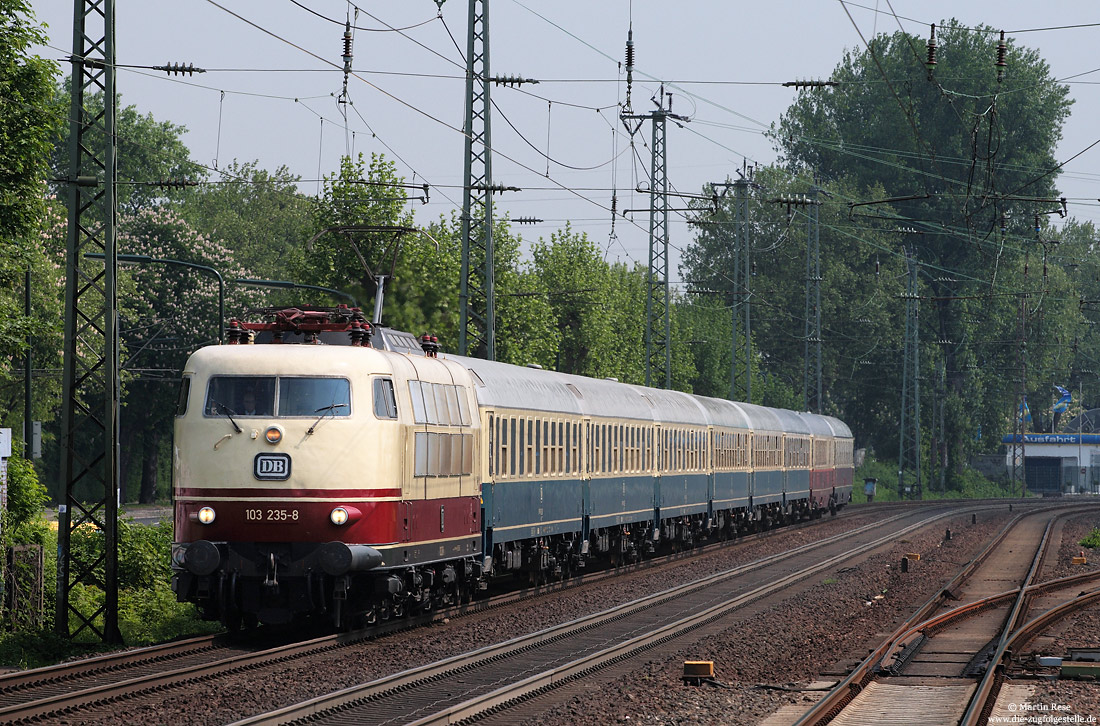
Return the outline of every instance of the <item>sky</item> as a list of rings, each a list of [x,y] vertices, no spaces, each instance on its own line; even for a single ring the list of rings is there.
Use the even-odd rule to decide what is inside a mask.
[[[514,228],[529,243],[565,226],[587,234],[612,261],[648,264],[648,193],[639,192],[650,171],[650,124],[631,137],[616,118],[627,89],[622,64],[628,29],[632,28],[636,55],[631,101],[635,113],[655,109],[651,99],[663,85],[675,112],[689,120],[667,128],[667,178],[677,192],[698,194],[706,183],[734,178],[745,163],[770,164],[777,156],[765,133],[797,96],[785,81],[827,78],[847,49],[861,49],[874,34],[904,30],[927,38],[929,24],[947,18],[1004,29],[1020,44],[1038,49],[1056,79],[1066,79],[1075,102],[1056,154],[1060,161],[1079,153],[1100,137],[1094,120],[1100,112],[1100,4],[1075,1],[814,0],[635,2],[628,0],[491,0],[489,14],[491,74],[540,80],[538,85],[492,87],[493,182],[522,189],[496,197],[497,213],[544,220]],[[231,0],[116,0],[117,62],[125,67],[191,63],[209,72],[181,77],[139,68],[119,68],[116,85],[124,104],[187,128],[184,141],[214,179],[232,161],[256,161],[269,171],[284,166],[302,178],[301,190],[316,194],[321,176],[334,172],[343,153],[384,153],[408,181],[431,184],[428,203],[410,202],[420,225],[461,209],[467,2],[419,0]],[[1100,223],[1099,146],[1068,162],[1058,182],[1073,217]],[[59,61],[72,52],[72,0],[30,0],[36,17],[48,25],[50,45],[37,51]],[[670,280],[678,281],[677,263],[692,234],[681,214],[670,215]],[[353,72],[346,85],[350,104],[341,105],[343,24],[350,16],[354,25]],[[620,210],[640,210],[611,220],[613,194]]]

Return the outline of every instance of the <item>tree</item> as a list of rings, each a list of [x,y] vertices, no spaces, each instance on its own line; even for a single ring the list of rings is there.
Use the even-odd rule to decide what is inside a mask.
[[[161,453],[170,435],[180,374],[187,356],[197,348],[217,341],[221,322],[217,318],[218,281],[215,276],[200,269],[191,269],[151,261],[128,269],[120,284],[125,290],[121,335],[126,347],[121,366],[126,377],[121,432],[123,438],[122,477],[124,485],[130,480],[134,455],[141,452],[139,502],[154,502],[161,465]],[[250,276],[250,272],[235,262],[233,251],[198,232],[172,209],[143,209],[120,220],[119,247],[122,252],[207,266],[218,271],[226,279]],[[261,292],[226,286],[226,317],[234,316],[260,302]]]
[[[197,230],[233,250],[234,260],[258,277],[268,279],[285,279],[288,273],[288,260],[301,256],[304,244],[313,233],[312,205],[309,198],[299,193],[296,184],[300,180],[285,167],[269,172],[259,168],[256,162],[239,163],[235,161],[221,171],[221,177],[187,190],[180,195],[179,212]]]
[[[121,106],[121,95],[117,95],[118,107],[116,118],[117,177],[119,183],[114,191],[119,214],[133,213],[140,209],[176,202],[180,194],[169,183],[186,181],[197,182],[207,178],[203,167],[191,160],[189,150],[182,140],[187,127],[154,119],[151,113],[141,114],[135,105]],[[70,129],[64,124],[61,138],[52,150],[51,163],[55,180],[66,179],[69,174],[68,140]],[[67,78],[56,90],[58,106],[66,109],[62,117],[67,117],[71,88],[71,79]],[[86,133],[84,142],[89,149],[103,149],[105,143],[99,126],[93,126]],[[103,108],[103,93],[85,95],[84,104],[86,114],[98,114]],[[86,167],[79,173],[94,176],[102,176],[102,169],[93,168],[89,159],[85,156]],[[66,185],[58,183],[57,190],[60,197],[67,193]]]
[[[554,314],[558,344],[552,363],[556,370],[595,377],[613,377],[625,382],[640,384],[645,382],[645,307],[646,271],[643,267],[629,268],[621,263],[609,264],[595,243],[584,234],[575,232],[567,225],[565,229],[552,233],[549,241],[541,240],[533,246],[531,266]],[[674,346],[673,388],[691,390],[692,369],[690,353],[686,347]],[[675,337],[683,329],[675,300],[671,315]]]
[[[54,77],[57,72],[56,64],[28,52],[32,44],[45,44],[47,39],[25,0],[0,0],[0,163],[0,362],[0,385],[11,380],[11,362],[25,351],[28,337],[35,329],[34,321],[24,315],[23,293],[25,270],[31,268],[38,283],[48,263],[39,243],[39,236],[47,224],[47,202],[44,181],[48,171],[50,145],[57,132],[60,118],[53,104]]]
[[[846,205],[840,201],[852,191],[837,182],[830,196],[817,196],[820,244],[823,412],[842,417],[859,432],[876,432],[893,417],[900,388],[901,333],[905,325],[897,301],[904,264],[896,247],[897,235],[871,229],[852,231],[846,219]],[[806,345],[806,317],[808,206],[767,202],[771,199],[810,199],[812,180],[775,167],[763,167],[755,175],[749,202],[751,264],[749,305],[751,310],[753,403],[802,410]],[[709,342],[696,351],[710,368],[705,391],[721,397],[729,396],[732,318],[730,307],[745,294],[736,288],[733,274],[735,239],[733,198],[722,197],[718,212],[701,218],[696,238],[684,254],[683,276],[691,281],[692,297],[707,299],[705,320],[710,327],[693,337]],[[721,371],[712,368],[720,358]]]
[[[394,308],[402,311],[409,290],[406,286],[419,276],[407,265],[411,248],[433,244],[421,235],[403,234],[396,231],[338,231],[338,227],[412,227],[412,213],[405,209],[406,191],[393,163],[378,154],[372,154],[368,163],[361,153],[357,158],[342,157],[339,171],[325,177],[324,189],[314,208],[314,232],[312,244],[295,263],[297,279],[301,281],[348,291],[363,301],[376,293],[376,275],[386,275],[388,279],[402,280],[405,284],[395,286],[387,282],[385,301],[387,325],[404,329],[411,321],[389,316],[388,311]]]
[[[1039,225],[1049,237],[1045,214],[1052,205],[1036,200],[1055,197],[1056,160],[1053,153],[1070,106],[1067,87],[1055,83],[1039,54],[1008,40],[1005,82],[998,82],[995,71],[996,37],[990,28],[968,29],[939,26],[939,63],[931,73],[924,66],[923,40],[900,32],[874,39],[870,50],[846,53],[830,78],[837,86],[804,90],[773,130],[787,172],[811,171],[827,186],[844,183],[853,202],[894,197],[893,205],[864,206],[851,216],[859,237],[865,230],[918,232],[909,239],[921,266],[922,340],[940,342],[922,345],[922,379],[935,380],[936,365],[943,364],[945,428],[939,439],[947,442],[950,473],[957,476],[974,444],[976,426],[995,434],[1011,429],[1015,386],[1007,372],[1015,371],[1021,295],[1033,301],[1025,329],[1038,335],[1037,327],[1061,329],[1072,323],[1071,311],[1045,295],[1058,280],[1036,274],[1045,247],[1033,230]],[[1031,376],[1048,364],[1048,356],[1029,347]],[[822,258],[842,253],[829,241],[822,239]],[[849,289],[852,307],[862,303],[860,290]],[[896,256],[902,242],[889,245]]]

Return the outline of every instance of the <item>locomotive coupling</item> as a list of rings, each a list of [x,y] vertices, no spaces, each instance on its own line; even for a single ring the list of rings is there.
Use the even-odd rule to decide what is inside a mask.
[[[383,556],[379,551],[366,545],[350,545],[337,541],[331,541],[320,546],[317,557],[319,566],[328,574],[334,576],[344,575],[350,572],[360,572],[370,570],[383,564]]]

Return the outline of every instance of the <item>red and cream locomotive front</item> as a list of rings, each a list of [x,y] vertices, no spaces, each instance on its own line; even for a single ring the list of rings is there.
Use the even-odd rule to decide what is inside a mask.
[[[386,546],[400,541],[403,464],[403,437],[397,418],[393,379],[383,354],[368,348],[298,345],[213,346],[196,351],[187,364],[175,432],[174,472],[175,536],[172,559],[177,597],[199,603],[210,616],[230,620],[240,615],[270,622],[286,621],[297,612],[321,612],[332,599],[331,580],[386,565]]]
[[[195,352],[186,364],[175,430],[173,465],[176,534],[172,553],[173,587],[179,600],[198,603],[206,617],[222,619],[227,625],[253,621],[284,623],[301,614],[324,615],[340,628],[455,602],[481,586],[480,421],[470,372],[459,364],[436,357],[434,343],[419,351],[411,335],[407,345],[380,350],[368,346],[369,337],[346,310],[308,314],[295,309],[276,313],[276,322],[239,325],[233,345],[207,347]],[[246,345],[247,331],[272,332],[271,343]],[[289,334],[307,334],[305,344],[282,343]],[[351,344],[319,344],[318,333],[337,341],[350,337]]]

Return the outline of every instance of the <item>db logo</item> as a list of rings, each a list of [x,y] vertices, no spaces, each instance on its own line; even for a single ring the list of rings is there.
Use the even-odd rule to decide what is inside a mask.
[[[288,454],[257,454],[254,460],[254,477],[260,480],[285,480],[289,478],[291,471],[291,460]]]

